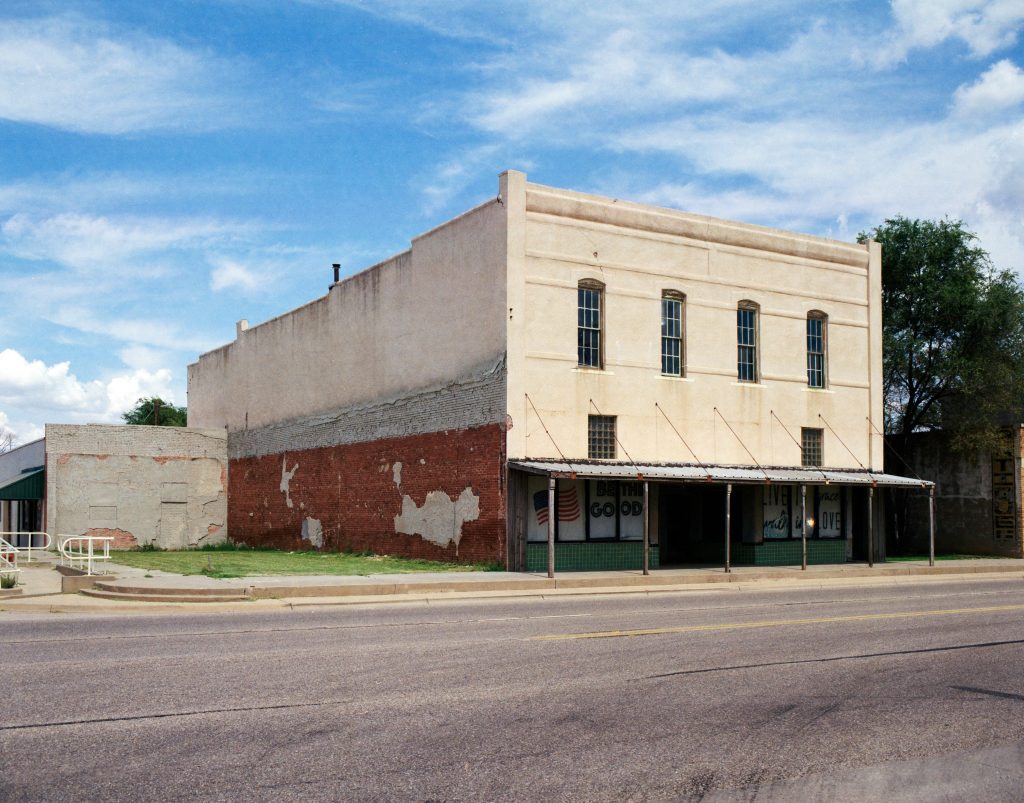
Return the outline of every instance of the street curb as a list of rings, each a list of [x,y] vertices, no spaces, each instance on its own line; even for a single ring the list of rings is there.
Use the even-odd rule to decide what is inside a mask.
[[[642,586],[637,584],[599,587],[537,588],[518,590],[452,591],[312,597],[271,597],[234,602],[202,603],[181,602],[169,603],[113,600],[104,605],[71,603],[66,595],[52,595],[52,602],[44,602],[36,595],[33,602],[10,604],[0,603],[0,613],[80,613],[99,614],[226,613],[244,611],[285,611],[303,608],[392,604],[418,604],[436,602],[515,599],[559,599],[587,596],[607,596],[726,592],[810,590],[942,582],[951,580],[974,581],[1024,580],[1024,571],[1008,572],[964,572],[867,574],[842,577],[780,577],[769,580],[745,578],[716,583],[699,582]],[[76,595],[71,599],[83,599]]]

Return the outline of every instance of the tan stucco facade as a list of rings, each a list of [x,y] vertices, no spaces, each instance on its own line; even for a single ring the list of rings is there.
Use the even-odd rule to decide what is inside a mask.
[[[332,285],[327,295],[257,326],[238,330],[236,341],[203,355],[188,369],[188,405],[190,425],[239,431],[344,408],[398,398],[488,370],[505,351],[505,207],[494,199],[414,239],[409,250]]]
[[[698,462],[734,465],[800,465],[800,427],[823,428],[825,466],[882,469],[881,308],[881,254],[877,244],[852,244],[531,184],[523,173],[510,171],[499,177],[499,197],[413,240],[411,250],[335,284],[326,296],[256,327],[239,331],[236,341],[203,356],[189,368],[190,423],[238,431],[394,399],[486,372],[504,358],[508,458],[586,458],[588,414],[616,415],[621,459],[651,462]],[[604,286],[604,364],[601,370],[577,367],[577,286],[586,279]],[[685,297],[684,377],[663,376],[660,367],[660,300],[665,290]],[[736,308],[743,301],[759,308],[758,382],[737,381]],[[827,387],[809,389],[806,370],[806,319],[811,311],[827,315]]]
[[[882,468],[882,443],[868,419],[881,430],[881,259],[878,244],[856,245],[709,218],[527,183],[522,173],[508,173],[502,182],[509,209],[508,299],[508,406],[513,425],[508,434],[508,457],[586,458],[588,414],[615,415],[621,444],[617,458],[646,462],[695,462],[737,465],[800,465],[800,427],[823,428],[825,465],[846,468]],[[604,285],[604,369],[577,367],[577,287],[585,279]],[[685,377],[662,376],[660,361],[661,297],[665,290],[684,295]],[[741,301],[759,306],[759,382],[737,381],[736,308]],[[812,310],[828,315],[828,381],[825,389],[809,389],[806,370],[806,319]]]

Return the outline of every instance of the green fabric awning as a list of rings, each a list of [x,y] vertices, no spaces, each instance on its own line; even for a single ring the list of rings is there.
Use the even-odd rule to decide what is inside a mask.
[[[42,467],[19,475],[0,484],[0,500],[42,500],[44,496],[44,471]]]

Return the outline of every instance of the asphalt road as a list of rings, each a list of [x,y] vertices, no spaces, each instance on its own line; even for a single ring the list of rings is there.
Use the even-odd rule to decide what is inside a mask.
[[[1007,800],[1024,798],[1024,582],[983,580],[810,591],[737,592],[729,590],[637,596],[297,609],[292,611],[106,618],[47,614],[0,614],[0,800],[618,800],[679,799],[744,800]]]

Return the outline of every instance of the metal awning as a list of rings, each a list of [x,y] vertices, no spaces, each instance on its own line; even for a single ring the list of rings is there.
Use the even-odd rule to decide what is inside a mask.
[[[904,488],[931,488],[935,483],[918,479],[856,469],[850,470],[802,467],[765,467],[683,464],[676,463],[666,464],[633,463],[606,461],[573,461],[526,459],[508,461],[509,468],[533,474],[563,478],[575,477],[582,478],[635,480],[639,477],[652,481],[703,482],[746,484],[784,483],[789,484],[823,485],[830,484],[874,487],[878,486]]]
[[[30,470],[0,483],[0,500],[11,500],[15,501],[28,500],[42,500],[44,496],[44,468],[39,468]]]

